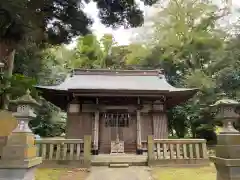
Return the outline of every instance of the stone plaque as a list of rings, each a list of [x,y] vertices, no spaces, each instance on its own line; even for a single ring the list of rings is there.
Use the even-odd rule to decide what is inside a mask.
[[[117,141],[119,142],[115,141],[112,141],[111,144],[111,153],[124,153],[124,141]]]

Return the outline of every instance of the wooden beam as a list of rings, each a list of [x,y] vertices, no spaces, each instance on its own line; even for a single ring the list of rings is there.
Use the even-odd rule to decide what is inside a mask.
[[[92,93],[94,94],[90,93],[75,93],[74,92],[75,96],[92,97],[97,97],[95,96],[102,97],[110,97],[108,96],[115,97],[127,97],[125,96],[132,97],[138,97],[140,96],[139,94],[131,93],[116,94],[102,93],[96,94]],[[144,97],[152,97],[156,98],[162,94],[142,94],[141,96]]]

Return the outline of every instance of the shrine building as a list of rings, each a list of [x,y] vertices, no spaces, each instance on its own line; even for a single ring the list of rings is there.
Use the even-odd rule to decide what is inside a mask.
[[[121,145],[121,152],[128,153],[133,153],[142,154],[142,141],[146,141],[148,135],[153,135],[155,139],[164,139],[168,138],[168,120],[166,114],[166,110],[186,101],[196,93],[198,89],[176,88],[172,86],[167,82],[163,73],[161,70],[89,70],[75,69],[70,77],[66,78],[64,82],[55,86],[37,86],[41,91],[44,98],[67,112],[66,139],[83,139],[84,135],[92,135],[93,154],[104,153],[114,153],[113,145],[117,143]]]

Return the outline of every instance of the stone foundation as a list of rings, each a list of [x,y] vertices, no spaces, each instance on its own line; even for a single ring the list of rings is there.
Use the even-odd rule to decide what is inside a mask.
[[[24,168],[20,169],[18,168],[14,169],[15,168],[11,169],[0,169],[0,180],[34,180],[35,178],[35,168]]]

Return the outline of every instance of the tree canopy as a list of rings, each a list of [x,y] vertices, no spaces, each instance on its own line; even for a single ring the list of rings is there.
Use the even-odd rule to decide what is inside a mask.
[[[84,6],[87,6],[91,1],[87,0],[83,1],[79,0],[49,0],[45,1],[29,0],[10,0],[6,1],[1,1],[0,6],[0,16],[1,20],[0,31],[0,37],[1,41],[10,41],[17,42],[25,38],[27,38],[46,41],[55,44],[70,42],[74,36],[85,35],[90,32],[90,26],[93,20],[88,17],[84,11]],[[126,27],[135,27],[141,25],[143,22],[143,13],[135,1],[116,1],[94,0],[99,10],[99,16],[103,24],[107,26],[116,27],[122,25]],[[150,5],[154,3],[154,1],[146,1],[143,3]]]

